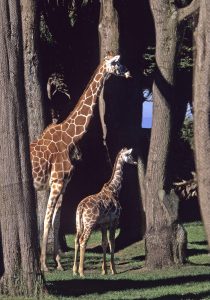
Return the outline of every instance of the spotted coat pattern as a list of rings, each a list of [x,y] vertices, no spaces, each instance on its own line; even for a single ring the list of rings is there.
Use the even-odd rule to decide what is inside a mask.
[[[46,249],[50,226],[53,222],[57,213],[61,206],[62,202],[62,196],[71,177],[73,166],[69,153],[73,150],[86,131],[88,127],[90,120],[93,115],[93,110],[97,99],[106,79],[112,74],[119,76],[129,77],[129,73],[119,62],[119,56],[108,56],[98,67],[74,109],[66,119],[62,123],[49,125],[44,131],[39,139],[33,142],[30,146],[30,150],[34,185],[37,190],[42,189],[50,189],[50,193],[47,206],[44,222],[44,229],[42,241],[40,262],[41,261],[41,269],[46,272],[48,269],[46,263]],[[55,252],[56,261],[58,264],[58,269],[62,269],[60,262],[59,254]]]
[[[97,194],[88,196],[79,203],[76,213],[76,227],[77,231],[75,241],[75,258],[74,262],[73,273],[77,274],[79,270],[80,276],[84,276],[84,258],[87,242],[94,228],[100,225],[102,232],[102,240],[103,256],[102,273],[107,274],[106,261],[107,235],[106,231],[109,229],[109,242],[111,257],[111,265],[110,265],[112,274],[116,273],[114,261],[114,251],[115,233],[119,220],[121,208],[118,198],[121,187],[123,176],[123,167],[125,163],[135,164],[131,155],[132,148],[129,150],[125,148],[120,151],[116,159],[111,178],[108,182],[104,184],[101,191]],[[79,246],[80,248],[80,262],[78,266],[78,256]]]

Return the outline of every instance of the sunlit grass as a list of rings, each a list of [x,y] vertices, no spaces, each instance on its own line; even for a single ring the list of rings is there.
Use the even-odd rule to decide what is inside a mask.
[[[148,271],[144,269],[144,242],[140,241],[116,253],[116,266],[118,273],[116,276],[110,275],[104,276],[100,275],[102,255],[99,253],[93,253],[90,249],[100,244],[101,240],[100,232],[93,233],[88,244],[89,249],[86,255],[86,275],[85,279],[81,279],[72,275],[74,236],[68,236],[68,245],[72,248],[67,256],[63,257],[62,261],[67,271],[61,272],[54,271],[46,275],[47,280],[51,292],[56,294],[49,299],[84,299],[143,299],[210,299],[210,286],[209,282],[210,276],[210,256],[208,256],[207,245],[202,224],[198,222],[196,223],[186,224],[185,227],[188,233],[188,262],[184,267],[171,268],[163,270]]]
[[[93,233],[88,244],[88,250],[86,254],[85,271],[86,277],[82,279],[79,277],[74,277],[72,273],[74,250],[74,236],[70,234],[67,238],[68,245],[71,249],[67,254],[62,257],[62,261],[65,271],[60,272],[54,270],[46,274],[46,280],[50,294],[45,298],[48,300],[61,299],[59,300],[72,299],[100,300],[105,299],[163,299],[168,300],[172,299],[176,300],[181,299],[210,299],[210,256],[208,255],[206,239],[202,224],[198,222],[185,225],[188,235],[188,253],[189,255],[187,264],[181,267],[172,268],[161,270],[149,271],[144,268],[144,242],[142,241],[135,243],[116,253],[116,266],[118,273],[114,276],[109,274],[105,276],[101,275],[101,263],[102,257],[101,253],[94,253],[91,249],[101,244],[101,237],[100,232]],[[49,263],[52,269],[55,263],[49,258]],[[15,299],[23,300],[20,297]],[[0,297],[0,299],[10,299]],[[109,262],[109,254],[107,259]]]

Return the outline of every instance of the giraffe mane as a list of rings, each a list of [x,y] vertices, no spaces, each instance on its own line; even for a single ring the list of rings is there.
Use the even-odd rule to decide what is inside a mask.
[[[80,106],[80,99],[84,96],[88,89],[90,84],[95,76],[98,72],[100,68],[102,65],[101,63],[96,69],[92,76],[91,77],[91,78],[87,84],[85,88],[85,89],[77,102],[76,106],[75,107],[70,114],[70,116],[72,115],[76,112],[74,111],[77,111],[79,106]],[[67,117],[68,119],[69,117],[69,116]],[[64,121],[65,123],[65,120]]]
[[[117,155],[116,159],[115,160],[113,168],[111,177],[107,183],[105,184],[108,185],[109,185],[112,180],[113,179],[116,167],[119,157],[120,156],[122,151],[120,151]]]

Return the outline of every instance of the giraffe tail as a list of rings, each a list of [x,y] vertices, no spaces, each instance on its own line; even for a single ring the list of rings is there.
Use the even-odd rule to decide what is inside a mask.
[[[80,206],[77,210],[76,215],[76,225],[77,235],[81,236],[81,235],[83,231],[84,225],[83,227],[83,222],[82,218],[83,214],[83,211]]]

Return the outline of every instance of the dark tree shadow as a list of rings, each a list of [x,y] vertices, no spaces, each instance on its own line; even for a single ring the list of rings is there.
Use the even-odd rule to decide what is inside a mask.
[[[48,282],[48,292],[57,296],[79,296],[86,295],[94,293],[103,294],[109,291],[118,291],[138,289],[153,288],[163,286],[167,286],[178,285],[195,282],[209,282],[209,274],[200,274],[202,275],[195,276],[191,275],[165,279],[149,280],[132,280],[120,279],[116,280],[110,279],[111,280],[93,279],[82,279],[82,286],[81,283],[81,279],[66,280],[58,281],[52,281]],[[165,296],[154,299],[200,299],[205,296],[210,295],[210,287],[209,291],[196,295],[189,293],[183,296],[173,295]],[[143,299],[142,297],[137,299]]]

